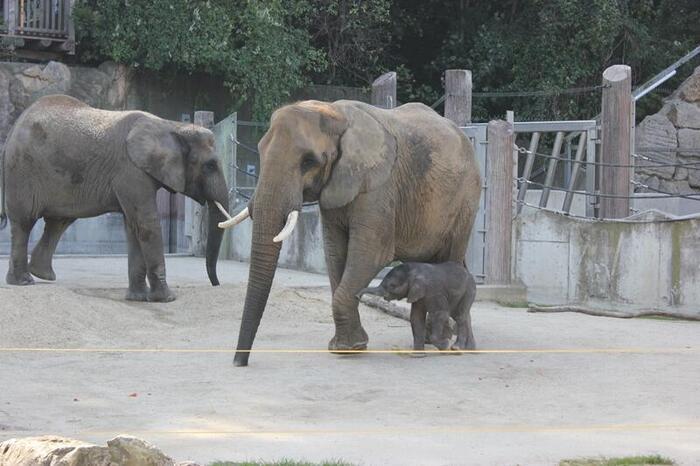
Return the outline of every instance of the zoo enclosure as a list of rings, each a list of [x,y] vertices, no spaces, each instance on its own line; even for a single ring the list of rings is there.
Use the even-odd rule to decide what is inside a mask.
[[[472,93],[471,73],[467,70],[447,70],[445,74],[445,95],[432,106],[445,103],[445,116],[458,124],[473,142],[484,180],[483,193],[466,260],[472,272],[481,283],[510,284],[514,273],[512,261],[514,250],[512,226],[514,218],[526,208],[551,210],[572,217],[597,218],[623,218],[635,212],[632,201],[643,199],[681,199],[700,200],[700,195],[693,193],[672,193],[652,188],[634,180],[634,171],[637,163],[664,165],[647,157],[643,151],[654,151],[653,147],[634,151],[634,102],[670,77],[678,66],[698,54],[699,47],[632,93],[629,67],[618,65],[605,70],[601,86],[552,91],[556,93],[600,92],[602,112],[597,120],[517,122],[511,115],[508,122],[471,123],[471,102],[474,97],[498,97],[499,93]],[[232,206],[249,198],[256,181],[256,150],[254,141],[242,142],[235,131],[231,137],[233,142],[231,168],[236,174],[232,178]],[[372,104],[389,109],[396,105],[396,74],[392,72],[379,77],[372,86]],[[243,127],[264,131],[266,123],[239,121],[236,129]],[[244,159],[254,161],[243,167],[238,165],[237,148],[245,152]],[[693,162],[673,165],[695,170]],[[633,193],[635,187],[652,192],[648,194]],[[501,97],[513,97],[513,93],[503,93]],[[545,91],[535,91],[542,96]]]

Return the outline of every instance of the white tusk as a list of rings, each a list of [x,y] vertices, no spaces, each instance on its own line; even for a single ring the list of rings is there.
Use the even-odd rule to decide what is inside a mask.
[[[286,239],[292,233],[294,229],[299,215],[299,211],[295,210],[290,212],[287,218],[287,221],[284,227],[279,233],[278,235],[273,238],[273,242],[277,243],[282,241]]]
[[[214,201],[214,202],[216,206],[227,219],[231,219],[231,217],[230,215],[218,201]]]
[[[218,227],[224,229],[230,228],[236,225],[246,219],[250,216],[248,206],[235,216],[223,222],[218,223]]]

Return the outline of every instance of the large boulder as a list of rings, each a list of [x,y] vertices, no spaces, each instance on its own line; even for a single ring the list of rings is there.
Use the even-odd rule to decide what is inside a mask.
[[[107,446],[99,446],[77,440],[54,436],[13,439],[0,443],[0,466],[175,466],[174,461],[157,448],[142,440],[128,436],[119,436],[107,442]]]
[[[681,100],[672,103],[669,110],[668,117],[675,127],[680,128],[685,128],[700,129],[700,105],[686,102]]]
[[[43,437],[32,437],[8,440],[0,444],[0,466],[116,466],[112,461],[112,457],[108,449],[77,440],[53,436],[45,436]]]
[[[700,161],[700,130],[684,128],[678,130],[678,141],[679,153],[684,156],[693,157],[697,157]]]
[[[34,65],[20,71],[14,75],[14,80],[10,88],[11,99],[16,107],[23,109],[27,108],[32,102],[45,95],[56,94],[67,94],[71,86],[71,71],[65,64],[52,61],[43,67],[39,65]]]
[[[682,99],[688,102],[700,102],[700,66],[697,66],[690,77],[683,82],[679,88],[679,94]]]
[[[646,157],[653,159],[656,163],[639,158],[636,162],[638,172],[646,175],[650,175],[669,180],[673,178],[676,168],[672,166],[668,167],[659,167],[658,163],[669,164],[677,164],[677,157],[676,150],[678,145],[677,140],[676,129],[673,124],[667,117],[660,114],[655,114],[646,117],[637,127],[635,131],[635,152]]]

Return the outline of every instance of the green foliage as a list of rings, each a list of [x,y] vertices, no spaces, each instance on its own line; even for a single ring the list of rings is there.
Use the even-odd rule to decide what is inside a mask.
[[[700,11],[695,0],[543,0],[498,2],[367,0],[78,0],[75,10],[80,59],[85,62],[109,59],[165,73],[203,71],[219,76],[240,100],[252,102],[257,118],[264,118],[276,106],[288,100],[290,95],[310,82],[366,87],[381,73],[395,69],[399,77],[399,101],[435,102],[443,93],[441,78],[446,68],[465,68],[473,71],[474,91],[547,91],[600,85],[602,71],[611,64],[624,63],[632,66],[634,84],[638,86],[697,45],[700,34]],[[502,117],[506,109],[514,109],[518,119],[590,118],[599,113],[600,91],[577,94],[564,94],[542,97],[474,98],[474,120]],[[638,119],[658,108],[663,92],[652,93],[637,104]],[[694,64],[687,64],[665,88],[676,86]]]
[[[252,100],[256,115],[263,116],[285,99],[294,91],[308,82],[308,74],[322,67],[322,56],[310,46],[307,31],[292,26],[296,16],[308,12],[303,7],[293,8],[294,2],[251,0],[80,0],[75,9],[76,34],[80,45],[79,51],[82,61],[110,59],[136,67],[165,72],[180,71],[205,71],[222,77],[225,83],[242,100]]]
[[[559,464],[559,466],[637,466],[660,465],[674,465],[675,463],[670,459],[657,455],[650,455],[646,456],[638,456],[607,458],[589,458],[566,460],[562,460]]]

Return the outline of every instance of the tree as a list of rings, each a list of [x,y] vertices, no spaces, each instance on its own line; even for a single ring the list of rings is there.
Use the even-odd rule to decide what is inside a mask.
[[[196,70],[218,75],[239,99],[251,101],[256,117],[264,117],[295,90],[309,82],[309,73],[323,67],[323,57],[312,47],[307,32],[293,26],[296,16],[306,14],[306,2],[291,2],[252,0],[81,0],[75,7],[76,32],[79,43],[78,51],[82,62],[109,59],[135,67],[159,71],[192,72]]]

